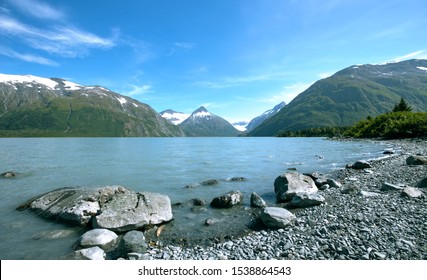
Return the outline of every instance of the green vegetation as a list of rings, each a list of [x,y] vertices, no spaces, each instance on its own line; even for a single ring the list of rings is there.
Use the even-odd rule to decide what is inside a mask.
[[[393,139],[404,138],[427,137],[427,112],[413,112],[411,107],[402,97],[400,102],[394,106],[391,112],[386,113],[373,118],[369,116],[365,119],[357,123],[351,127],[327,127],[313,128],[295,131],[282,131],[277,135],[280,137],[336,137],[340,136],[358,138],[374,138]]]
[[[402,138],[427,137],[427,112],[418,112],[416,113],[408,111],[397,111],[381,115],[374,118],[368,118],[359,122],[344,133],[344,136],[359,138],[372,138],[395,139]]]
[[[320,127],[316,128],[311,128],[302,130],[294,131],[281,131],[278,133],[278,137],[335,137],[342,136],[345,131],[347,131],[348,127]]]

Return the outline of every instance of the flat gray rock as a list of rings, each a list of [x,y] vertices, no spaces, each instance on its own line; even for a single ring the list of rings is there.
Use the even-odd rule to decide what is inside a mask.
[[[260,216],[260,218],[266,227],[267,226],[268,228],[275,229],[284,228],[290,225],[296,218],[296,216],[289,211],[283,208],[275,207],[266,207],[263,211]]]
[[[98,246],[102,249],[107,251],[114,247],[117,243],[118,239],[118,235],[112,231],[105,229],[94,229],[89,231],[88,231],[81,236],[79,241],[81,246],[86,248],[89,247],[93,247]]]
[[[89,188],[64,188],[55,190],[35,198],[18,207],[18,210],[30,209],[36,212],[40,216],[45,218],[54,219],[65,222],[85,226],[92,224],[94,228],[103,228],[112,230],[118,232],[122,232],[145,227],[146,226],[160,224],[169,221],[173,219],[170,200],[168,196],[162,194],[147,192],[138,193],[121,186],[105,186],[107,187]]]

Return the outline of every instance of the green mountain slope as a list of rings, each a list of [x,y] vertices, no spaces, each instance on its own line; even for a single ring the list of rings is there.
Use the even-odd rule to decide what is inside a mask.
[[[250,136],[273,136],[284,130],[299,130],[316,127],[337,126],[349,126],[369,116],[373,117],[390,111],[402,96],[415,111],[427,111],[427,60],[409,60],[403,62],[378,65],[364,65],[352,66],[340,71],[328,78],[318,81],[298,96],[277,114],[266,120],[259,126],[249,133]]]
[[[0,136],[38,136],[61,137],[125,137],[136,136],[140,137],[167,136],[183,136],[182,130],[163,118],[148,105],[98,86],[92,87],[85,87],[60,79],[49,79],[32,76],[0,75]]]

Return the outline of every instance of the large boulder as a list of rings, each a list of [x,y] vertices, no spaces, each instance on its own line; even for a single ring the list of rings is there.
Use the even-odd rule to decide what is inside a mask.
[[[47,218],[56,219],[69,223],[85,226],[93,224],[95,228],[104,228],[119,232],[135,229],[149,225],[158,224],[172,220],[173,218],[169,197],[161,194],[145,192],[138,193],[121,186],[105,186],[107,187],[87,188],[64,188],[55,190],[30,200],[18,207],[18,210],[30,209],[36,212],[40,216]]]
[[[281,202],[283,201],[287,201],[291,200],[293,196],[297,193],[316,193],[318,190],[312,178],[308,176],[295,172],[287,172],[276,178],[274,185],[274,189],[276,196],[277,201]]]
[[[230,208],[237,205],[241,204],[243,200],[243,195],[240,191],[236,190],[235,190],[214,198],[211,202],[210,205],[215,208]]]
[[[406,160],[407,165],[427,165],[427,156],[415,155],[410,155]]]
[[[263,211],[260,216],[260,218],[266,227],[273,229],[285,228],[286,227],[290,225],[296,218],[296,216],[289,211],[283,208],[275,207],[266,207]]]
[[[124,232],[152,225],[160,224],[166,222],[171,221],[173,217],[170,200],[168,196],[162,194],[147,192],[136,193],[134,192],[113,196],[101,209],[101,214],[95,216],[93,220],[93,226],[96,228],[106,228],[118,232]]]

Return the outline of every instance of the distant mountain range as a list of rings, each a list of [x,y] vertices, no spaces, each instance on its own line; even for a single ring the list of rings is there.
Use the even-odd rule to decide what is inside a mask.
[[[374,117],[389,111],[403,98],[412,107],[413,111],[427,111],[427,60],[408,60],[403,62],[373,65],[354,65],[339,71],[330,77],[318,81],[299,95],[287,105],[283,102],[247,123],[243,122],[233,124],[201,107],[189,114],[168,110],[158,113],[148,105],[109,90],[100,86],[83,86],[60,78],[46,78],[28,75],[14,75],[0,74],[0,137],[38,136],[57,137],[109,136],[120,137],[135,136],[144,137],[157,136],[235,136],[242,135],[242,130],[246,129],[245,136],[275,136],[281,131],[293,131],[311,128],[337,126],[349,126],[369,116]]]
[[[201,106],[190,115],[189,117],[179,124],[186,136],[196,137],[215,136],[229,137],[230,136],[238,136],[240,133],[236,128],[223,118],[209,112],[205,107]]]
[[[300,94],[277,114],[269,118],[250,132],[248,136],[275,136],[282,130],[299,130],[318,127],[335,126],[349,126],[369,116],[373,117],[390,111],[403,97],[415,111],[427,111],[427,60],[408,60],[402,62],[374,65],[355,65],[344,69],[325,79],[319,80],[306,90]]]
[[[56,78],[46,78],[28,75],[12,75],[0,74],[0,136],[40,136],[71,137],[90,136],[94,137],[103,136],[113,136],[117,137],[130,136],[183,136],[184,134],[180,127],[174,125],[162,117],[148,105],[98,86],[82,86],[72,82]]]

